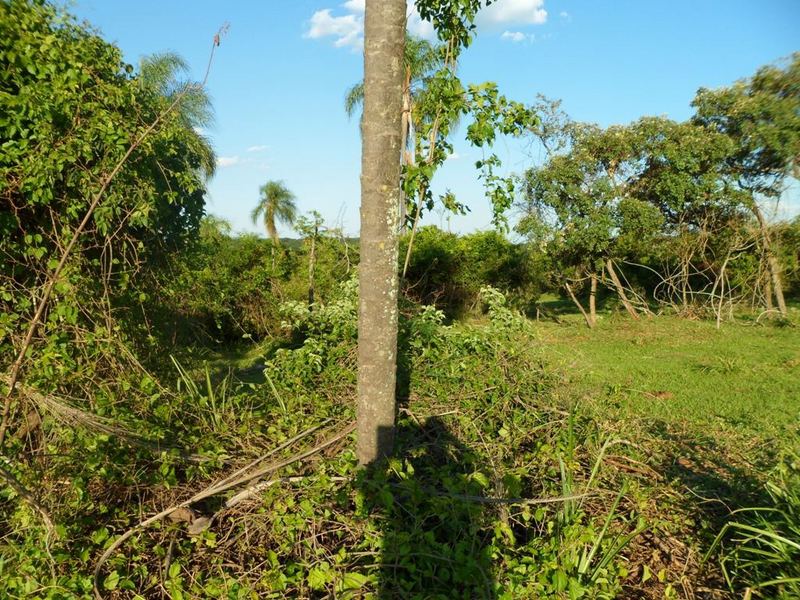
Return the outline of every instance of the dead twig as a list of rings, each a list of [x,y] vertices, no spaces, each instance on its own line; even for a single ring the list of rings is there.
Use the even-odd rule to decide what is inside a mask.
[[[581,499],[591,495],[590,493],[585,493],[567,496],[538,498],[502,498],[454,494],[438,493],[437,496],[443,496],[466,501],[484,504],[505,505],[534,505],[566,502]]]
[[[229,509],[251,498],[266,489],[280,483],[299,483],[309,478],[306,476],[294,476],[292,477],[286,477],[264,481],[258,483],[246,488],[226,501],[224,505],[224,509]],[[330,477],[329,481],[339,482],[348,481],[347,477]]]

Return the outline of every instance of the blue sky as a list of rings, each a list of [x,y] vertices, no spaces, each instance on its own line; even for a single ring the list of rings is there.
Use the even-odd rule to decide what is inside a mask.
[[[117,44],[133,65],[144,55],[167,50],[178,52],[192,64],[194,78],[202,78],[214,32],[226,21],[231,26],[218,51],[208,85],[217,118],[207,132],[219,158],[217,174],[210,184],[208,211],[230,220],[238,231],[262,231],[249,222],[249,213],[257,200],[259,186],[269,179],[282,179],[296,195],[301,211],[319,210],[329,224],[341,226],[350,234],[358,231],[360,144],[356,119],[348,119],[342,107],[345,90],[361,78],[360,42],[363,0],[73,0],[70,11],[99,28],[105,38]],[[529,103],[540,93],[563,100],[563,107],[574,119],[607,125],[632,121],[643,115],[662,115],[683,120],[691,114],[690,103],[698,87],[719,87],[751,74],[760,66],[800,50],[800,0],[500,0],[480,18],[477,41],[464,53],[459,69],[464,82],[496,81],[507,97]],[[455,136],[456,156],[437,174],[434,192],[452,191],[473,210],[467,216],[448,219],[435,211],[423,221],[461,231],[489,228],[490,211],[472,165],[481,155]],[[509,171],[521,171],[537,159],[520,140],[504,139],[495,146]],[[800,212],[796,193],[784,202],[783,214]],[[410,28],[421,35],[430,35],[430,28],[411,15]]]

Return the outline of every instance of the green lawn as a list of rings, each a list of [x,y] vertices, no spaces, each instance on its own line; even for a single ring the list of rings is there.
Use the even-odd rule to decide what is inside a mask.
[[[627,318],[605,316],[594,330],[579,326],[577,319],[569,318],[563,325],[540,322],[541,342],[546,359],[559,366],[568,379],[560,394],[591,401],[603,409],[614,408],[625,418],[662,420],[675,425],[723,431],[733,429],[768,439],[789,437],[800,422],[800,328],[756,325],[744,322],[724,324],[718,331],[714,323],[664,316],[636,321]]]

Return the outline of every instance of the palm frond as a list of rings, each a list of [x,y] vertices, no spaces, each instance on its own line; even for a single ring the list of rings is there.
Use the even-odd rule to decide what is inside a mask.
[[[344,104],[346,113],[351,118],[358,108],[362,105],[364,96],[364,85],[362,81],[349,88],[345,95],[345,100]]]

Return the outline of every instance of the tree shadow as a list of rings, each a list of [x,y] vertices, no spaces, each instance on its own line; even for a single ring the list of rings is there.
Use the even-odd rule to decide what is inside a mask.
[[[662,457],[658,470],[665,476],[666,480],[679,483],[687,490],[685,506],[707,524],[707,530],[703,532],[710,542],[730,518],[731,511],[748,507],[764,505],[770,501],[763,482],[757,476],[757,472],[767,473],[775,457],[764,456],[758,465],[738,464],[729,457],[725,447],[714,436],[677,431],[664,422],[656,422],[649,429],[650,435],[667,442],[670,452]]]
[[[421,421],[411,415],[398,421],[393,459],[376,463],[361,474],[359,486],[364,498],[364,510],[379,523],[382,539],[379,566],[378,598],[437,598],[492,599],[496,597],[487,524],[492,521],[482,505],[466,498],[480,494],[480,485],[470,477],[482,464],[481,458],[458,440],[440,417],[434,416]]]

